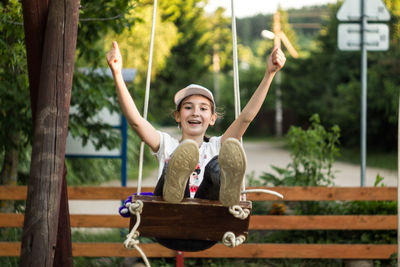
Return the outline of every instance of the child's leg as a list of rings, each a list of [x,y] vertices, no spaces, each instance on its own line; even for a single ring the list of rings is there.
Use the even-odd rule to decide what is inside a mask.
[[[157,242],[166,247],[173,250],[182,251],[186,251],[190,252],[199,251],[207,249],[211,247],[218,242],[214,241],[200,240],[166,239],[156,238]],[[155,195],[162,195],[163,191],[164,182],[166,178],[167,169],[170,167],[166,164],[164,168],[163,173],[158,182],[154,192]],[[190,197],[190,193],[188,183],[190,181],[187,181],[187,185],[185,191],[185,197]],[[218,184],[217,197],[214,199],[218,200],[219,188]],[[218,165],[217,157],[214,162]],[[203,186],[200,185],[199,189]],[[179,221],[176,222],[179,224]],[[206,170],[205,176],[207,172]],[[196,229],[193,230],[196,231]],[[219,176],[218,179],[219,181]],[[197,192],[196,195],[197,197]]]
[[[169,160],[168,165],[166,172],[164,184],[162,188],[163,192],[162,194],[165,201],[173,203],[179,203],[183,199],[185,191],[186,186],[191,173],[195,170],[199,160],[199,155],[198,146],[196,142],[188,139],[183,141],[176,149]]]
[[[163,196],[163,189],[165,181],[166,172],[168,167],[168,163],[167,162],[164,166],[162,173],[158,181],[154,190],[154,195],[157,196]],[[185,189],[184,196],[185,198],[189,198],[190,196],[189,184],[189,180],[188,179],[187,184]]]
[[[246,169],[246,156],[242,147],[242,146],[238,140],[234,138],[227,138],[221,146],[218,160],[221,171],[220,203],[225,206],[231,206],[239,204],[241,188]]]
[[[205,168],[204,173],[203,180],[200,185],[196,192],[195,197],[196,198],[212,200],[219,200],[220,183],[220,169],[218,161],[218,156],[216,156],[210,160],[207,164]]]

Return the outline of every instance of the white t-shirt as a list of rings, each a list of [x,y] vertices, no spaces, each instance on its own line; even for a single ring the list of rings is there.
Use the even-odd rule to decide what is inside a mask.
[[[219,154],[219,152],[221,145],[221,136],[216,137],[211,137],[209,142],[203,142],[199,149],[199,163],[197,168],[190,177],[189,185],[190,189],[190,194],[193,199],[198,187],[201,183],[203,179],[204,174],[204,170],[208,162],[214,157]],[[178,146],[180,142],[175,138],[171,137],[168,133],[157,131],[160,135],[160,145],[159,150],[155,153],[153,153],[156,157],[159,163],[158,177],[160,178],[165,164],[169,159],[171,155]]]

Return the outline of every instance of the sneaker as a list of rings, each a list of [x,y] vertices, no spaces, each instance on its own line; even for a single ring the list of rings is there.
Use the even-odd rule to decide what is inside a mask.
[[[184,194],[187,182],[192,172],[195,170],[199,160],[199,152],[198,145],[194,140],[186,139],[178,146],[172,155],[168,163],[168,167],[166,173],[165,182],[163,188],[163,197],[165,201],[172,203],[178,203],[182,201]]]
[[[228,207],[239,204],[240,200],[240,194],[243,181],[246,169],[246,156],[241,144],[237,139],[233,138],[229,138],[224,141],[221,147],[218,159],[221,172],[220,202],[224,206]]]

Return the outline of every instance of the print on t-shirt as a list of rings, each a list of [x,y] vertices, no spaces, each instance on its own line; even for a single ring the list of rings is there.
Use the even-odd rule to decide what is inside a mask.
[[[200,184],[199,173],[200,175],[200,171],[201,173],[200,167],[198,163],[196,170],[194,170],[190,176],[189,181],[190,197],[193,198],[194,198],[195,194],[196,193],[198,188]]]

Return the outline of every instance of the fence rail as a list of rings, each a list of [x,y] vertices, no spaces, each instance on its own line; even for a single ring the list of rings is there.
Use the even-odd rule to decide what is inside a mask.
[[[382,201],[397,200],[397,187],[250,187],[249,189],[268,189],[276,191],[284,195],[283,201],[332,201],[336,200],[349,201]],[[84,186],[80,187],[68,187],[68,200],[123,200],[133,193],[137,191],[137,187],[95,187]],[[27,186],[0,186],[0,200],[25,200],[27,193]],[[247,199],[255,201],[278,200],[275,196],[262,193],[249,193]],[[154,187],[142,187],[142,192],[153,192]]]
[[[252,230],[397,230],[397,215],[337,215],[339,216],[324,215],[318,216],[314,215],[308,216],[298,216],[294,215],[290,216],[272,215],[253,215],[250,219],[249,229]],[[130,221],[118,215],[78,215],[72,214],[70,218],[71,227],[88,228],[94,228],[98,227],[105,228],[126,228]],[[23,227],[24,214],[4,213],[0,214],[0,227]]]
[[[290,258],[329,259],[333,258],[348,259],[388,259],[397,252],[397,245],[389,244],[378,245],[368,244],[256,244],[248,243],[232,249],[219,244],[210,249],[201,252],[185,253],[185,257],[212,258]],[[253,215],[250,220],[250,230],[387,230],[397,230],[397,215],[309,215],[305,216],[287,215]],[[365,187],[361,188],[317,187],[281,187],[267,188],[262,189],[272,189],[284,195],[284,201],[397,201],[397,187]],[[128,196],[136,191],[136,187],[68,187],[69,200],[123,200]],[[120,243],[77,243],[72,243],[73,251],[73,256],[98,257],[133,257],[140,256],[136,251],[126,250]],[[128,228],[129,220],[116,215],[84,215],[72,214],[70,218],[72,227],[97,228]],[[23,186],[0,186],[0,200],[26,200],[27,188]],[[176,257],[175,252],[154,243],[140,245],[148,257]],[[19,228],[23,226],[24,214],[6,213],[0,213],[0,228],[13,227]],[[0,242],[0,256],[20,256],[20,242]],[[277,200],[276,197],[264,194],[253,193],[248,195],[248,200],[257,201],[264,201]],[[151,191],[155,188],[142,188],[142,192]]]
[[[356,244],[352,245],[342,244],[244,244],[235,248],[229,248],[221,244],[217,244],[211,249],[200,252],[184,252],[185,258],[291,258],[320,259],[329,259],[333,258],[338,259],[389,259],[393,254],[397,252],[397,245],[362,245]],[[118,243],[72,243],[72,253],[74,257],[141,257],[137,251],[125,249],[123,245]],[[140,244],[141,248],[149,258],[173,258],[176,256],[175,252],[155,243],[150,244]],[[21,243],[17,242],[0,242],[0,256],[19,256]]]

